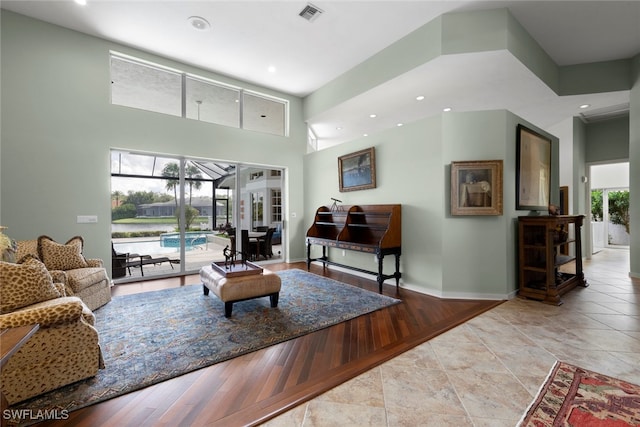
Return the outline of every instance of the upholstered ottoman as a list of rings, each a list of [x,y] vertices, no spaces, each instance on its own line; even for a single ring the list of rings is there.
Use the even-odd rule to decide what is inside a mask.
[[[203,284],[204,295],[208,295],[210,290],[225,303],[225,317],[230,317],[232,313],[233,303],[260,297],[269,296],[272,309],[277,307],[281,285],[280,276],[264,268],[262,274],[258,274],[234,277],[225,277],[209,266],[201,267],[200,273],[200,277]]]

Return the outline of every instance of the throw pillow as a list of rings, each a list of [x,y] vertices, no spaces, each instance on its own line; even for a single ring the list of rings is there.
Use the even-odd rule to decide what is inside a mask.
[[[0,261],[0,314],[11,312],[24,307],[41,302],[60,297],[61,295],[54,285],[51,276],[43,263],[32,257],[30,257],[21,264],[15,264]]]
[[[79,268],[87,268],[87,263],[82,253],[83,247],[83,241],[82,237],[78,236],[72,238],[64,244],[57,243],[48,236],[40,236],[38,239],[38,253],[41,260],[49,270],[62,270],[64,271]]]
[[[30,255],[38,259],[39,259],[38,254],[38,242],[36,238],[31,240],[17,241],[18,246],[16,255],[16,259],[19,264],[24,260]]]

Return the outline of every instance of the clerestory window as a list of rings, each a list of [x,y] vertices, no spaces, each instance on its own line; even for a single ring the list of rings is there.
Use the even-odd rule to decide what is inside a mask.
[[[200,121],[276,135],[288,136],[288,101],[271,96],[214,81],[209,79],[138,59],[125,55],[111,52],[111,104],[177,116]]]

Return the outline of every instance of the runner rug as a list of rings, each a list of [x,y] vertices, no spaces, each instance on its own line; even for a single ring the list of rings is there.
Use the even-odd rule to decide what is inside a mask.
[[[521,420],[518,426],[565,426],[614,427],[640,426],[640,386],[558,361],[554,366],[538,394]]]
[[[97,376],[56,390],[15,405],[10,409],[24,409],[24,414],[61,414],[122,395],[201,368],[310,333],[318,330],[400,302],[399,300],[300,270],[287,270],[276,273],[281,277],[282,283],[278,307],[271,308],[268,296],[234,304],[232,318],[224,318],[224,304],[212,293],[204,297],[201,284],[144,293],[114,297],[110,303],[95,311],[96,323],[106,368],[98,372]]]

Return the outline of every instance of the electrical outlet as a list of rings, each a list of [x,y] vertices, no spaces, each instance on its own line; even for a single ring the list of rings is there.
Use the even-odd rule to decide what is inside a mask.
[[[346,256],[346,250],[342,250],[342,255],[343,257]]]

